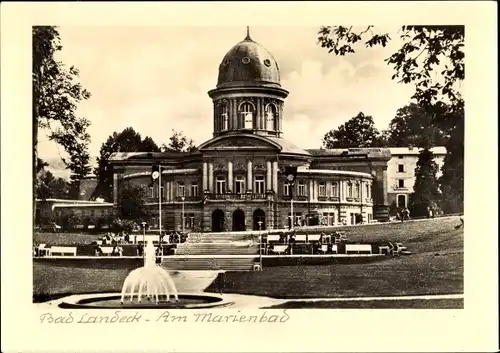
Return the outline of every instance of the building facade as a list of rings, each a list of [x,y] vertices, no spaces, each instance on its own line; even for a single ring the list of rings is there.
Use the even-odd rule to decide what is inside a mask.
[[[187,230],[199,228],[205,231],[235,231],[280,228],[287,228],[292,220],[296,224],[310,223],[310,219],[316,219],[323,224],[331,224],[368,222],[373,219],[384,220],[388,219],[387,178],[387,163],[391,157],[389,149],[374,148],[335,150],[323,149],[301,149],[283,138],[283,108],[288,92],[281,86],[279,67],[272,54],[248,35],[245,39],[231,48],[221,61],[216,88],[207,93],[213,102],[213,137],[190,152],[140,153],[114,153],[109,160],[114,172],[114,206],[118,209],[120,191],[128,184],[144,187],[148,194],[147,205],[154,214],[151,227],[159,227],[159,215],[161,206],[161,228],[165,230]],[[299,169],[294,186],[288,184],[283,171],[288,166],[295,166]],[[161,164],[161,180],[151,185],[151,167],[156,164]],[[293,215],[290,192],[293,187]]]
[[[403,208],[408,206],[410,193],[413,193],[416,178],[415,174],[415,170],[417,163],[420,150],[419,148],[406,147],[390,147],[391,154],[391,158],[388,163],[387,174],[388,172],[388,194],[387,196],[389,204],[395,203],[398,208]],[[446,147],[435,147],[430,149],[435,157],[434,160],[438,167],[437,179],[441,176],[441,169],[444,163],[444,158],[446,154]]]

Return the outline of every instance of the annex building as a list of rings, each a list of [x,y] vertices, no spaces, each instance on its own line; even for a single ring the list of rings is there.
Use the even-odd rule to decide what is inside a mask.
[[[148,199],[146,204],[154,215],[150,228],[159,227],[159,206],[162,214],[161,225],[162,230],[200,229],[207,231],[266,229],[289,227],[292,218],[296,224],[350,224],[388,219],[387,169],[392,151],[382,148],[366,148],[338,150],[322,149],[302,149],[285,139],[283,132],[283,108],[289,92],[280,83],[280,72],[278,64],[271,53],[252,39],[248,33],[246,38],[231,48],[221,60],[216,87],[207,93],[213,102],[213,137],[190,152],[140,153],[114,153],[109,160],[114,172],[114,208],[118,206],[120,191],[129,183],[147,188]],[[151,184],[151,168],[157,164],[161,164],[161,183]],[[298,167],[294,185],[290,185],[284,171],[287,166]],[[293,187],[293,216],[290,194]]]

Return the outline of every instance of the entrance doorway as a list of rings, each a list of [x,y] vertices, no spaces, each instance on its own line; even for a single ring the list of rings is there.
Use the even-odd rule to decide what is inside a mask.
[[[222,232],[224,229],[224,213],[222,210],[218,209],[212,213],[212,232]]]
[[[245,221],[245,215],[243,210],[239,209],[238,209],[233,212],[233,219],[232,230],[235,231],[244,231],[246,230]]]
[[[398,195],[397,198],[397,207],[401,208],[405,208],[407,207],[406,200],[406,195]]]
[[[256,209],[253,214],[253,230],[264,230],[266,229],[265,218],[265,212],[261,209]],[[261,222],[260,229],[259,226],[259,222]]]

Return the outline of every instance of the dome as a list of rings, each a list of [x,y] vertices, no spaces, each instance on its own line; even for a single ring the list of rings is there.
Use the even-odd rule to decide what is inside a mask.
[[[224,57],[220,65],[218,78],[217,87],[227,87],[243,85],[247,85],[253,83],[263,84],[280,87],[280,76],[277,62],[269,51],[261,45],[251,39],[248,33],[247,37],[232,48],[228,52]]]

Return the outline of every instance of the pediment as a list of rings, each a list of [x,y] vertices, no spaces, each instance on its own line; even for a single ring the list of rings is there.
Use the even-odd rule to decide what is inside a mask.
[[[218,150],[248,149],[250,150],[254,149],[255,150],[280,150],[282,146],[280,146],[274,142],[259,136],[238,136],[235,135],[231,136],[227,136],[217,137],[211,140],[210,140],[199,146],[199,151]]]

